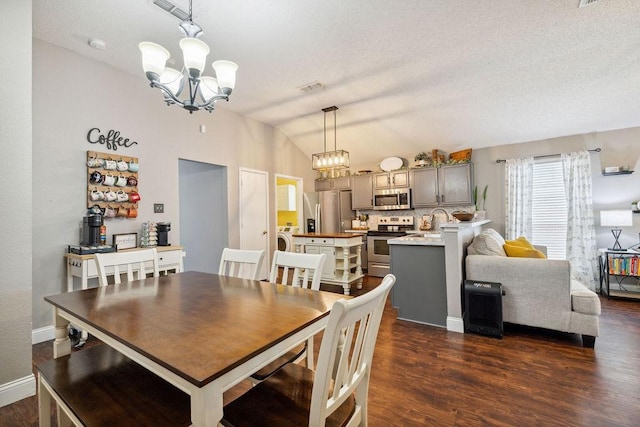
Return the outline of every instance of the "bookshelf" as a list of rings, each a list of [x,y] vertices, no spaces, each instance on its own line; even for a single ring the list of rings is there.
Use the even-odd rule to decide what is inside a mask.
[[[600,292],[610,297],[615,297],[636,299],[640,300],[640,252],[633,250],[611,251],[607,249],[599,249],[600,278]],[[605,289],[602,288],[604,283]]]

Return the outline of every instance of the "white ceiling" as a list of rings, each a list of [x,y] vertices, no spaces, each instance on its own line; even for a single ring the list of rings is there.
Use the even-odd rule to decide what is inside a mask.
[[[384,157],[395,155],[411,159],[416,152],[438,148],[449,152],[470,147],[475,148],[640,126],[640,0],[602,0],[580,9],[577,0],[268,0],[193,0],[193,20],[204,28],[203,40],[212,48],[207,63],[226,58],[239,64],[236,89],[228,102],[218,106],[279,128],[308,155],[323,151],[323,107],[338,105],[337,146],[351,152],[352,165],[379,163]],[[140,90],[151,90],[142,71],[138,43],[147,39],[165,46],[181,68],[179,21],[147,0],[33,0],[33,36],[140,76]],[[318,80],[325,88],[306,94],[297,88]],[[88,46],[89,37],[105,40],[107,50],[95,50]],[[188,0],[172,0],[178,7],[188,11]],[[333,150],[332,132],[326,145]]]

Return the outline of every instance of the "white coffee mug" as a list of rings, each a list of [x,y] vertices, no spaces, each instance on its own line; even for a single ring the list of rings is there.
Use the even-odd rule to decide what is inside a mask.
[[[104,193],[101,191],[94,188],[95,189],[91,191],[90,195],[90,199],[93,201],[100,201],[104,199]]]
[[[117,195],[117,201],[120,202],[127,202],[128,200],[128,194],[122,190],[120,190],[116,193]]]
[[[107,201],[116,201],[117,199],[117,195],[114,191],[110,190],[104,193],[104,199]]]
[[[118,171],[126,171],[128,170],[128,166],[127,162],[121,160],[117,162],[117,166],[116,167]]]
[[[116,161],[112,160],[105,160],[103,168],[106,170],[115,170],[117,166]]]
[[[125,187],[127,184],[127,179],[122,175],[120,175],[117,179],[115,183],[116,186],[121,187]]]
[[[104,176],[103,183],[104,186],[113,186],[115,183],[115,177],[111,174],[109,173]]]

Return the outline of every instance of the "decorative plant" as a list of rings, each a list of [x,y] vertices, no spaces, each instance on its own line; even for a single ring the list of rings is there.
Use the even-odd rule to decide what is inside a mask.
[[[428,156],[427,153],[423,152],[417,153],[414,159],[416,161],[426,161],[428,160]]]

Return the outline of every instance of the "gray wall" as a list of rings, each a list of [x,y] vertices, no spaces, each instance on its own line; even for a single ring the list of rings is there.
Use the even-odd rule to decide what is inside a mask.
[[[32,234],[32,168],[31,159],[32,147],[31,110],[32,100],[31,77],[31,2],[19,0],[3,2],[3,18],[0,27],[0,50],[4,58],[0,66],[0,93],[3,101],[0,105],[0,141],[2,148],[0,159],[0,180],[2,184],[2,200],[0,204],[0,273],[0,386],[32,375],[31,366],[31,306],[32,284],[31,270]],[[5,398],[0,395],[0,405]]]
[[[78,243],[78,226],[86,210],[86,150],[109,152],[104,146],[97,146],[86,141],[86,133],[93,127],[99,127],[103,132],[113,129],[138,142],[134,147],[117,151],[125,155],[138,157],[140,164],[138,188],[142,198],[137,219],[115,219],[106,221],[108,242],[113,233],[139,232],[144,221],[172,221],[170,238],[173,244],[181,244],[178,171],[179,159],[192,160],[223,166],[227,168],[228,222],[225,226],[229,245],[237,247],[239,240],[238,211],[238,167],[245,167],[268,171],[274,183],[273,173],[300,176],[311,182],[314,177],[309,167],[310,161],[280,132],[271,127],[228,111],[226,102],[212,114],[201,112],[191,115],[181,108],[165,106],[159,91],[150,88],[142,72],[138,75],[129,74],[33,38],[33,85],[34,91],[33,116],[33,188],[36,211],[33,222],[34,240],[33,259],[38,268],[33,270],[33,328],[51,325],[51,309],[43,300],[44,296],[65,291],[65,267],[63,256],[66,245]],[[165,203],[165,214],[153,214],[153,203]],[[272,241],[275,246],[275,214],[271,226]],[[207,133],[199,133],[199,124],[206,125]],[[270,195],[273,211],[275,211],[275,195]],[[243,90],[239,79],[237,91]],[[188,257],[191,248],[185,247]]]

